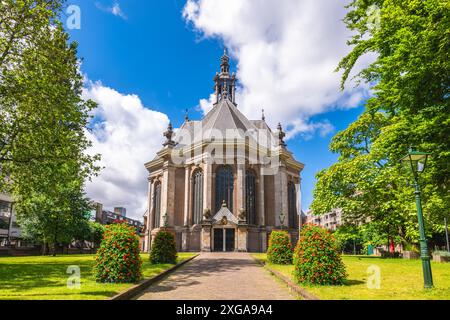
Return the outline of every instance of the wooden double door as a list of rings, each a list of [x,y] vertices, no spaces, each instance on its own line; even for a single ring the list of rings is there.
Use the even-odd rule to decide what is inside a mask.
[[[217,252],[231,252],[235,251],[235,238],[236,234],[235,229],[231,228],[217,228],[212,230],[214,230],[213,236],[214,240],[214,251]]]

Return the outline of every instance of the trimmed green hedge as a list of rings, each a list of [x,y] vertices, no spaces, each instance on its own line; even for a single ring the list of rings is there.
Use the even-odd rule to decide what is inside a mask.
[[[292,264],[293,255],[291,241],[288,232],[284,231],[272,231],[269,240],[269,246],[267,254],[267,258],[270,263],[283,265]]]
[[[177,255],[175,238],[173,234],[169,232],[165,231],[159,231],[155,237],[154,241],[153,241],[151,250],[150,255],[150,262],[153,264],[175,264],[177,260]]]
[[[344,279],[347,277],[345,266],[340,255],[337,242],[329,231],[321,227],[308,224],[302,227],[300,238],[294,252],[294,277],[297,282],[301,284],[336,285],[342,284]]]
[[[95,258],[94,271],[95,278],[97,282],[108,283],[134,283],[138,281],[142,278],[142,262],[140,257],[139,240],[134,228],[128,225],[124,221],[106,226],[100,247]]]

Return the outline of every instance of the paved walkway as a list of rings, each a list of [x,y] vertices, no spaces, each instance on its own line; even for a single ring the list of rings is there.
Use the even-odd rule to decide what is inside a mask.
[[[286,286],[278,282],[262,267],[255,262],[249,254],[245,253],[202,253],[202,254],[176,271],[160,282],[150,287],[143,293],[136,298],[140,300],[290,300],[294,299]]]

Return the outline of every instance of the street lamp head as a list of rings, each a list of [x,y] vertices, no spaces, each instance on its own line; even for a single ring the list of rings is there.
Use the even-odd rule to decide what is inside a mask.
[[[400,160],[405,164],[409,164],[412,171],[414,175],[421,173],[425,170],[428,159],[431,155],[430,153],[415,151],[411,148],[410,147],[409,153]]]
[[[279,217],[280,223],[283,227],[284,225],[285,217],[284,213],[281,213]]]

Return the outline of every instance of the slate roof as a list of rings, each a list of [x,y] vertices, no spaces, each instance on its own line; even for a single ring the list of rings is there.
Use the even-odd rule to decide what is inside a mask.
[[[222,99],[206,114],[202,120],[198,121],[187,120],[181,127],[180,130],[186,130],[183,135],[175,134],[174,141],[178,143],[178,147],[182,147],[188,145],[182,137],[182,136],[188,133],[192,140],[191,143],[196,143],[205,140],[209,140],[213,138],[218,139],[219,132],[221,137],[226,137],[227,130],[236,130],[232,132],[238,138],[244,138],[245,133],[256,141],[258,141],[258,130],[266,130],[265,134],[270,135],[270,144],[273,149],[277,146],[277,138],[268,126],[264,120],[250,120],[246,118],[233,102],[228,99]]]

